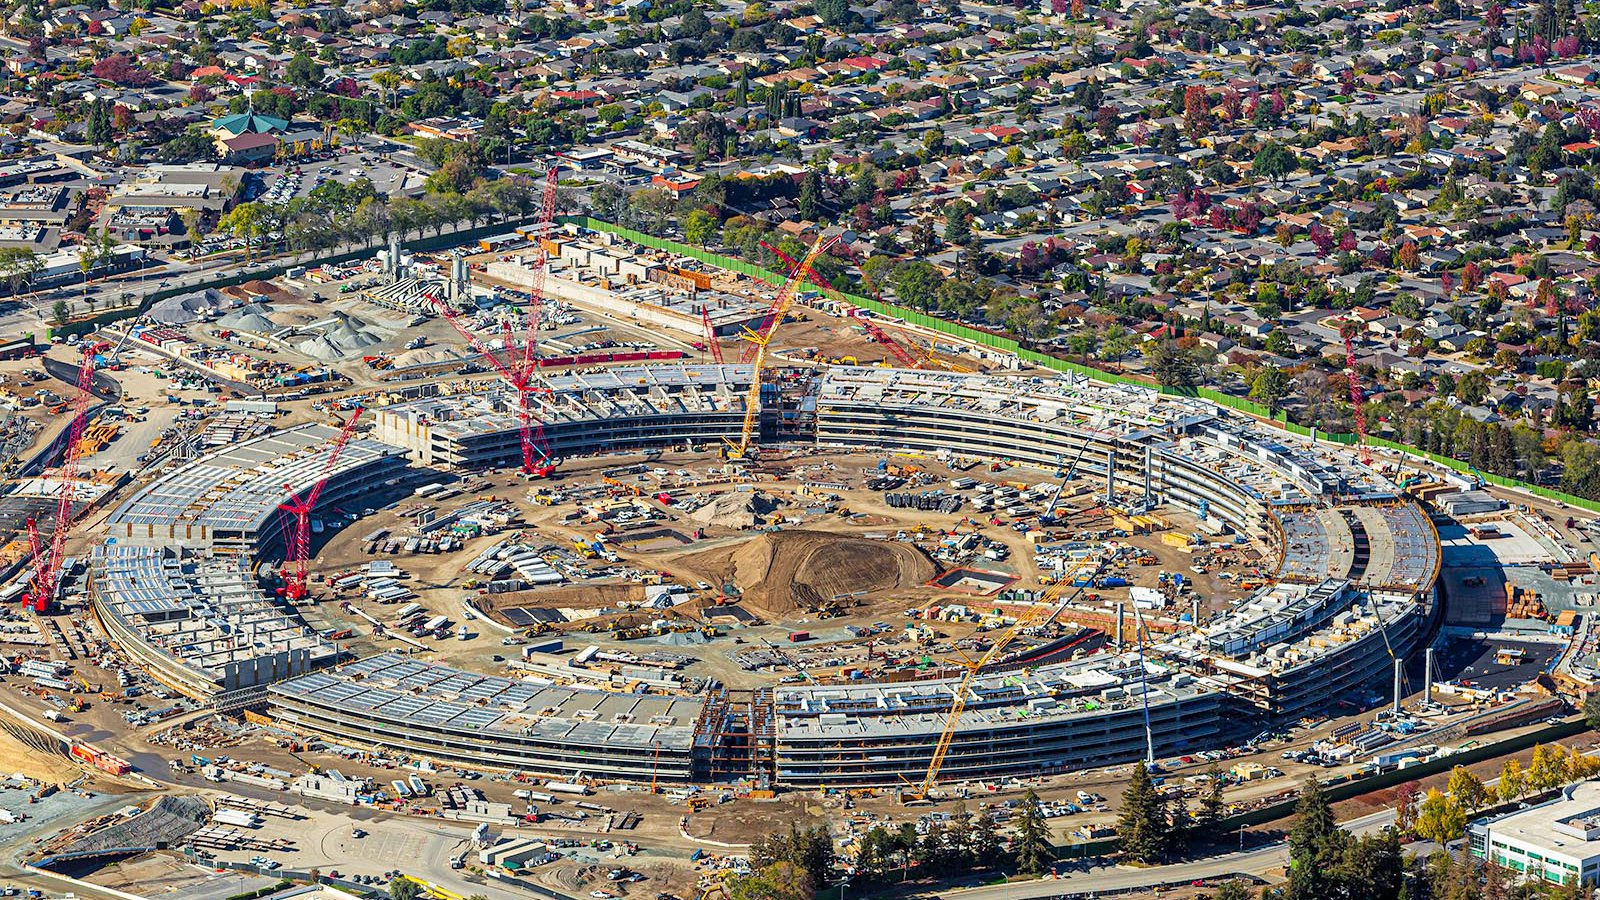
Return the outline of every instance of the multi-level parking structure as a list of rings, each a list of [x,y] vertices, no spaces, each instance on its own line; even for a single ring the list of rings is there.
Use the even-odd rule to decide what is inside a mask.
[[[316,510],[363,509],[367,500],[408,476],[404,454],[392,446],[365,439],[351,440],[329,469],[329,454],[338,430],[324,425],[307,425],[259,437],[194,460],[147,483],[112,513],[107,522],[108,539],[92,554],[92,604],[104,627],[137,664],[166,685],[227,710],[260,701],[264,685],[316,669],[334,660],[339,652],[312,631],[263,586],[255,564],[284,547],[279,507],[292,495],[305,496],[322,477],[328,480]]]
[[[820,375],[791,375],[761,395],[766,439],[808,442],[822,448],[920,451],[977,456],[1103,481],[1105,494],[1122,507],[1170,504],[1269,548],[1281,576],[1201,625],[1143,648],[973,679],[944,767],[947,779],[999,777],[1119,762],[1211,746],[1243,724],[1294,719],[1336,697],[1364,698],[1429,633],[1437,612],[1438,538],[1425,514],[1351,453],[1296,437],[1199,400],[1078,378],[1010,378],[894,369],[832,368]],[[720,694],[675,702],[697,705],[692,736],[665,750],[651,777],[696,779],[738,772],[741,764],[801,787],[896,784],[926,771],[960,679],[932,679],[908,684],[789,685],[736,701]],[[546,433],[557,456],[679,445],[711,446],[738,433],[747,368],[687,365],[621,368],[548,381]],[[342,741],[455,759],[464,752],[509,769],[628,778],[629,762],[575,763],[539,741],[509,740],[505,729],[436,724],[416,717],[408,704],[374,703],[358,725],[333,714],[357,679],[343,671],[318,674],[277,686],[270,697],[280,718]],[[516,421],[492,396],[435,397],[379,412],[379,433],[426,463],[476,469],[512,463],[517,457]],[[427,697],[449,714],[463,704],[517,721],[535,715],[558,731],[570,721],[565,704],[540,706],[505,691],[475,699],[448,686],[482,676],[452,671]],[[635,724],[634,712],[592,711],[587,724]],[[634,737],[620,739],[617,757],[629,761],[637,775]]]

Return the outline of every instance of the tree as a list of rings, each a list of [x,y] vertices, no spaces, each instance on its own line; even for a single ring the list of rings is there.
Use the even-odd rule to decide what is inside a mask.
[[[1132,777],[1122,796],[1122,808],[1118,818],[1117,831],[1119,845],[1124,855],[1137,862],[1152,863],[1161,860],[1169,851],[1172,837],[1166,816],[1165,805],[1157,792],[1147,767],[1142,761],[1135,765]]]
[[[1268,141],[1257,154],[1252,163],[1251,169],[1254,174],[1279,182],[1297,167],[1297,160],[1292,151],[1275,141]]]
[[[1415,823],[1416,809],[1421,796],[1421,783],[1412,779],[1396,787],[1395,802],[1396,815],[1395,826],[1403,835],[1410,833]]]
[[[1287,356],[1294,352],[1294,347],[1291,339],[1286,329],[1276,327],[1263,342],[1263,348],[1269,353],[1279,356]]]
[[[1566,782],[1566,751],[1558,745],[1539,744],[1535,746],[1527,772],[1527,784],[1536,792],[1553,790]]]
[[[1194,826],[1199,833],[1206,834],[1220,822],[1226,812],[1223,790],[1224,786],[1222,774],[1214,762],[1207,772],[1208,781],[1206,794],[1201,801],[1199,810],[1194,820]]]
[[[1302,788],[1296,807],[1296,820],[1289,837],[1291,857],[1297,859],[1310,859],[1320,852],[1322,845],[1339,832],[1330,806],[1318,780],[1313,776]]]
[[[1263,369],[1252,382],[1249,394],[1250,398],[1263,402],[1268,406],[1269,414],[1275,415],[1280,401],[1288,394],[1290,386],[1289,376],[1281,369],[1275,366],[1270,366]]]
[[[1586,725],[1592,729],[1600,728],[1600,691],[1594,691],[1585,697],[1581,707]]]
[[[1527,789],[1526,779],[1520,762],[1514,758],[1510,758],[1503,764],[1497,787],[1497,792],[1502,802],[1508,802],[1519,799],[1526,793]]]
[[[408,878],[396,878],[389,883],[388,892],[391,900],[416,900],[420,894],[420,884]]]
[[[984,810],[974,819],[971,843],[971,854],[978,866],[985,867],[993,867],[1001,864],[1002,849],[996,823],[992,815],[988,810]]]
[[[820,174],[814,170],[808,170],[802,182],[797,203],[798,211],[802,219],[810,221],[818,221],[822,215],[823,193],[823,187]]]
[[[1225,882],[1219,887],[1214,895],[1214,900],[1250,900],[1251,892],[1247,882],[1236,879]]]
[[[1030,789],[1024,795],[1019,809],[1014,844],[1014,858],[1019,871],[1028,874],[1040,875],[1049,869],[1055,858],[1054,849],[1049,840],[1048,827],[1044,818],[1036,793]]]
[[[65,300],[58,300],[53,304],[51,313],[53,321],[57,327],[65,325],[69,319],[69,308]]]
[[[262,203],[252,201],[239,204],[222,217],[219,223],[219,228],[244,241],[246,246],[247,258],[252,260],[256,241],[269,230],[265,226],[267,219],[267,210]]]
[[[1199,369],[1193,357],[1187,352],[1178,346],[1176,341],[1169,339],[1147,342],[1145,351],[1151,371],[1162,387],[1173,388],[1190,388],[1199,383]]]
[[[1435,789],[1431,789],[1420,805],[1416,824],[1414,830],[1418,837],[1444,845],[1464,835],[1467,821],[1467,813],[1456,799]]]
[[[695,209],[690,211],[684,220],[684,232],[685,238],[689,243],[703,246],[716,234],[719,222],[715,216],[703,209]]]
[[[827,884],[834,862],[833,839],[826,826],[803,830],[792,822],[787,832],[779,831],[759,839],[752,845],[750,855],[752,867],[760,871],[779,865],[792,866],[803,875],[810,891]]]
[[[1462,766],[1457,766],[1452,769],[1446,789],[1450,796],[1468,813],[1475,813],[1488,802],[1488,790],[1482,780],[1469,770]]]
[[[27,247],[0,248],[0,278],[4,279],[13,295],[20,293],[22,287],[31,283],[32,279],[42,269],[43,263],[37,252]]]
[[[811,900],[815,895],[815,887],[804,869],[789,862],[778,862],[764,866],[748,875],[733,879],[728,882],[728,895],[731,900]]]
[[[890,280],[900,303],[926,311],[932,307],[943,279],[938,270],[928,263],[920,260],[913,260],[900,264],[895,270]]]

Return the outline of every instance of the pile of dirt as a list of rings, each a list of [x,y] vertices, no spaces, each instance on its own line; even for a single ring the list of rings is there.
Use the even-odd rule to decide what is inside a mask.
[[[777,508],[777,500],[758,491],[722,493],[712,498],[708,503],[688,514],[690,518],[704,525],[737,529],[746,529],[765,524],[767,515]]]
[[[339,360],[344,358],[345,354],[325,336],[319,335],[299,342],[295,345],[295,349],[304,355],[321,361],[330,362]]]
[[[921,587],[938,574],[937,565],[913,545],[819,532],[799,530],[767,534],[751,540],[726,557],[720,580],[734,584],[741,591],[743,605],[772,619],[814,608],[838,596],[864,592],[869,595],[891,590]]]
[[[422,348],[402,352],[394,357],[394,365],[398,368],[420,365],[430,365],[457,362],[461,357],[447,351],[431,348]]]

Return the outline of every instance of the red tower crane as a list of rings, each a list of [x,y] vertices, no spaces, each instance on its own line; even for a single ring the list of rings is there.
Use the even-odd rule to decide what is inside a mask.
[[[902,366],[909,368],[917,368],[921,360],[913,354],[873,321],[865,316],[857,314],[855,318],[876,342],[884,345]],[[827,290],[842,295],[827,279],[811,267],[807,267],[806,275]],[[779,249],[763,242],[762,245],[779,257],[792,269],[798,265],[796,261]]]
[[[517,392],[517,412],[524,472],[535,478],[546,478],[552,474],[555,467],[541,423],[529,407],[529,393],[551,393],[549,389],[533,385],[532,381],[536,374],[536,366],[523,366],[516,361],[517,351],[508,345],[505,350],[506,361],[495,355],[467,325],[461,321],[460,315],[444,299],[430,293],[427,297],[440,314],[485,361],[507,385]]]
[[[1368,438],[1367,422],[1364,409],[1364,395],[1359,379],[1356,360],[1353,349],[1353,338],[1358,333],[1359,323],[1355,318],[1348,318],[1340,325],[1340,333],[1344,343],[1347,364],[1346,377],[1353,408],[1353,416],[1361,450],[1361,458],[1364,465],[1371,466],[1372,456]]]
[[[710,317],[708,307],[702,305],[701,316],[705,337],[705,344],[717,364],[721,366],[724,362],[722,348]]]
[[[25,523],[32,561],[32,589],[24,598],[24,604],[41,614],[48,611],[58,592],[65,557],[64,546],[72,525],[72,510],[82,446],[82,437],[86,422],[96,364],[99,354],[111,345],[97,341],[84,347],[76,385],[77,391],[72,404],[72,416],[67,435],[67,443],[58,476],[59,490],[53,528],[47,544],[40,532],[37,521],[30,516]]]
[[[550,241],[555,213],[558,167],[551,167],[547,172],[542,194],[541,215],[534,230],[535,240],[534,268],[532,272],[524,318],[525,336],[518,341],[510,317],[502,320],[508,365],[524,383],[532,383],[538,364],[538,333],[542,312],[545,278],[549,267]]]
[[[295,495],[292,485],[284,485],[290,499],[277,507],[286,515],[285,564],[292,569],[284,587],[284,596],[292,602],[302,599],[307,593],[308,564],[310,555],[310,515],[315,510],[335,464],[351,437],[355,426],[364,411],[361,407],[357,407],[334,440],[325,460],[320,475],[303,500]]]

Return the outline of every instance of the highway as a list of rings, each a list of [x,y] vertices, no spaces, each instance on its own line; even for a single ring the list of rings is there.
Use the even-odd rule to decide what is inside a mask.
[[[1145,868],[1102,866],[1064,871],[1053,879],[1021,881],[1015,883],[951,889],[937,892],[937,896],[951,900],[1029,900],[1073,893],[1144,887],[1239,875],[1259,874],[1281,868],[1289,862],[1287,842],[1279,841],[1261,847],[1183,863]],[[1395,817],[1393,808],[1341,823],[1346,830],[1358,835],[1375,833],[1392,824]]]

